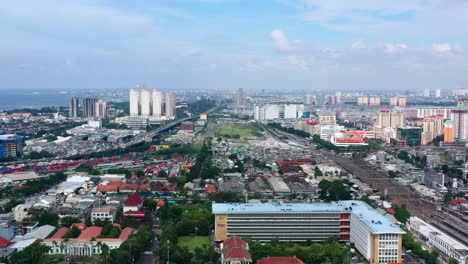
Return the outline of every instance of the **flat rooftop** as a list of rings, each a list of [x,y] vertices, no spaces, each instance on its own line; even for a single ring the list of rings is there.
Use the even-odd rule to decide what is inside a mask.
[[[323,212],[346,213],[350,213],[364,223],[373,234],[384,233],[389,233],[406,234],[397,224],[391,222],[383,215],[362,201],[350,200],[348,201],[341,201],[334,203],[212,203],[212,212],[215,214],[244,214],[253,213],[257,214],[262,213],[306,213]]]

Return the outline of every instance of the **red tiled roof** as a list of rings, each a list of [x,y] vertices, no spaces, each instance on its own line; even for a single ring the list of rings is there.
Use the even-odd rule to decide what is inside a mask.
[[[233,236],[228,238],[223,242],[223,248],[228,248],[243,247],[243,248],[247,247],[247,243],[237,236]]]
[[[114,185],[118,186],[122,185],[122,182],[120,181],[109,181],[107,185]]]
[[[141,191],[142,190],[147,190],[147,191],[151,190],[151,188],[150,184],[143,184],[139,186],[139,190]]]
[[[132,195],[123,203],[127,206],[135,206],[140,205],[143,201],[136,193]]]
[[[216,186],[213,184],[206,184],[205,187],[205,193],[216,193],[217,191]]]
[[[0,248],[6,248],[10,243],[10,241],[2,237],[0,237]]]
[[[247,259],[245,260],[251,259],[251,257],[248,251],[244,248],[242,247],[238,247],[240,248],[230,248],[228,249],[223,253],[224,259]]]
[[[91,226],[82,231],[82,232],[78,237],[77,239],[90,240],[100,235],[102,231],[103,228],[101,227],[95,226]]]
[[[56,233],[55,234],[50,237],[54,239],[62,238],[69,230],[69,228],[65,227],[61,227],[63,228],[58,229]]]
[[[299,259],[295,257],[267,257],[265,258],[259,259],[257,263],[260,264],[303,264],[304,262]]]
[[[134,190],[134,191],[138,190],[138,184],[125,184],[127,183],[123,184],[120,186],[120,190]]]
[[[75,226],[79,228],[80,230],[84,230],[86,228],[86,224],[84,223],[74,223],[69,227],[71,228],[75,227]]]
[[[448,202],[452,205],[464,204],[468,204],[468,201],[466,199],[462,198],[458,198],[454,199]]]
[[[158,200],[157,207],[163,207],[165,204],[165,200],[160,200],[159,202]]]
[[[119,236],[119,239],[124,241],[128,239],[128,238],[134,231],[134,229],[129,227],[125,227],[127,228],[123,229]]]
[[[385,208],[386,212],[392,215],[395,215],[396,212],[395,211],[393,208],[386,208],[386,210]]]
[[[109,192],[117,192],[119,190],[119,186],[117,185],[111,185],[107,184],[109,185],[99,185],[97,190],[102,193]]]

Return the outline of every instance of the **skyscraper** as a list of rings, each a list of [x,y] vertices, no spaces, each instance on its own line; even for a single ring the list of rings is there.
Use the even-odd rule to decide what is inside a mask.
[[[106,117],[107,111],[107,106],[106,102],[101,99],[96,102],[95,111],[95,117],[103,118]]]
[[[166,93],[166,97],[165,114],[166,118],[171,119],[175,118],[176,104],[176,100],[174,95],[172,92],[168,92]]]
[[[243,104],[244,95],[243,94],[243,88],[239,88],[237,91],[236,96],[236,106],[242,106]]]
[[[73,96],[70,101],[69,112],[69,117],[74,118],[78,117],[79,115],[79,101],[78,97],[74,96]]]
[[[83,98],[83,115],[86,117],[94,117],[95,115],[95,110],[97,99],[98,98],[92,98],[87,97]]]
[[[424,89],[423,96],[426,97],[430,97],[430,89]]]
[[[391,127],[395,128],[404,126],[404,114],[401,112],[395,113],[393,112],[389,112],[388,109],[383,109],[378,113],[378,117],[377,120],[378,126],[387,127]]]
[[[462,106],[458,106],[457,109],[451,110],[450,117],[450,118],[453,123],[453,137],[454,141],[466,141],[468,138],[468,110]]]
[[[449,120],[446,120],[444,126],[444,143],[448,143],[453,142],[453,121]]]
[[[162,95],[161,91],[155,89],[155,90],[152,91],[152,99],[153,103],[152,108],[152,116],[158,118],[160,118],[162,115],[163,93]]]
[[[436,89],[435,92],[435,97],[441,97],[441,89]]]
[[[151,98],[150,91],[147,89],[143,88],[140,93],[140,98],[141,112],[141,116],[144,117],[149,117],[151,114]]]
[[[139,114],[139,93],[138,89],[134,88],[130,90],[129,100],[130,102],[130,116],[133,117],[137,117]]]
[[[21,145],[22,141],[22,137],[12,134],[9,134],[5,135],[0,135],[0,156],[1,158],[8,157],[18,157],[22,150]]]

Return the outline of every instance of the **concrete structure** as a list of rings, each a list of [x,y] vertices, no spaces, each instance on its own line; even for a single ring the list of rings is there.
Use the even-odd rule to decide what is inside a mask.
[[[372,97],[370,98],[369,99],[369,105],[372,106],[380,106],[381,102],[380,103],[380,98],[378,97]]]
[[[150,117],[151,113],[151,95],[149,90],[144,88],[140,90],[140,116],[144,117],[145,118]]]
[[[250,237],[255,240],[266,241],[277,238],[281,241],[293,241],[304,242],[308,240],[315,241],[321,241],[333,236],[342,241],[348,241],[353,243],[356,248],[371,264],[378,263],[401,262],[402,244],[402,236],[405,232],[391,222],[384,216],[362,201],[340,201],[335,203],[303,203],[283,204],[279,203],[249,204],[238,203],[234,204],[227,204],[213,203],[212,210],[215,215],[215,238],[221,241],[233,236]]]
[[[107,113],[107,106],[106,102],[101,99],[100,99],[96,102],[95,109],[95,117],[102,118],[106,117]]]
[[[131,117],[135,117],[139,116],[139,93],[138,89],[135,88],[130,90],[129,98],[130,108],[130,115]]]
[[[468,140],[468,110],[464,107],[460,106],[450,112],[450,119],[453,123],[453,137],[454,141],[459,141],[463,142],[467,140]]]
[[[98,219],[103,220],[107,219],[111,221],[112,222],[114,221],[115,215],[114,209],[111,207],[100,207],[98,208],[93,208],[91,212],[91,220],[94,224],[94,221]]]
[[[152,93],[152,116],[156,118],[161,118],[162,114],[163,99],[163,95],[161,91],[157,90],[153,90]]]
[[[453,121],[449,120],[446,120],[444,124],[444,143],[448,143],[453,142],[454,138],[453,137]]]
[[[319,124],[322,126],[332,125],[336,125],[336,113],[328,112],[320,112],[318,113],[319,119]]]
[[[176,114],[176,100],[175,95],[171,92],[167,92],[166,95],[165,114],[166,118],[169,119],[174,119]]]
[[[404,114],[401,112],[391,112],[384,108],[378,113],[377,120],[377,125],[383,127],[390,127],[395,128],[404,126]]]
[[[70,101],[69,110],[69,117],[73,118],[77,118],[79,115],[79,101],[78,97],[74,96],[73,96]]]
[[[424,97],[430,97],[430,89],[424,89],[423,94]]]
[[[96,98],[90,98],[87,97],[83,98],[83,106],[82,104],[83,111],[83,115],[86,117],[93,117],[95,116],[96,106],[96,102],[99,100]]]
[[[406,141],[406,145],[411,147],[420,145],[421,143],[421,136],[422,128],[418,127],[403,127],[401,128],[397,128],[397,139]]]
[[[63,232],[63,229],[60,229],[50,238],[43,240],[42,244],[49,246],[50,248],[49,254],[62,254],[74,256],[90,256],[100,254],[102,251],[100,245],[105,243],[111,250],[114,249],[119,248],[122,243],[125,242],[134,231],[134,229],[128,227],[122,230],[118,238],[98,238],[102,231],[102,227],[92,226],[84,229],[77,238],[67,239],[63,238],[66,232]]]
[[[435,97],[440,98],[441,96],[441,89],[436,89],[435,92]]]
[[[456,259],[459,263],[464,264],[468,264],[468,248],[447,234],[417,217],[410,217],[410,218],[407,224],[408,227],[417,237],[444,254],[448,258],[452,258]]]
[[[241,106],[243,105],[244,97],[243,88],[238,88],[238,90],[236,92],[236,96],[235,100],[236,106]]]
[[[433,116],[425,117],[423,121],[423,133],[429,133],[429,140],[431,141],[438,136],[442,135],[444,131],[444,119],[442,115],[435,115]]]
[[[391,107],[392,106],[406,107],[406,97],[392,97],[389,102]]]
[[[22,137],[12,134],[7,134],[5,135],[0,135],[0,158],[11,157],[16,157],[21,154],[22,149],[21,145],[22,141]]]
[[[369,103],[369,98],[367,97],[358,97],[357,100],[357,105],[368,105]]]

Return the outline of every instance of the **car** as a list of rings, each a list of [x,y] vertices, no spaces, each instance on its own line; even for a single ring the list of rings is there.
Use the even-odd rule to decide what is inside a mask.
[[[145,255],[153,255],[153,252],[149,251],[145,251],[144,254]]]

